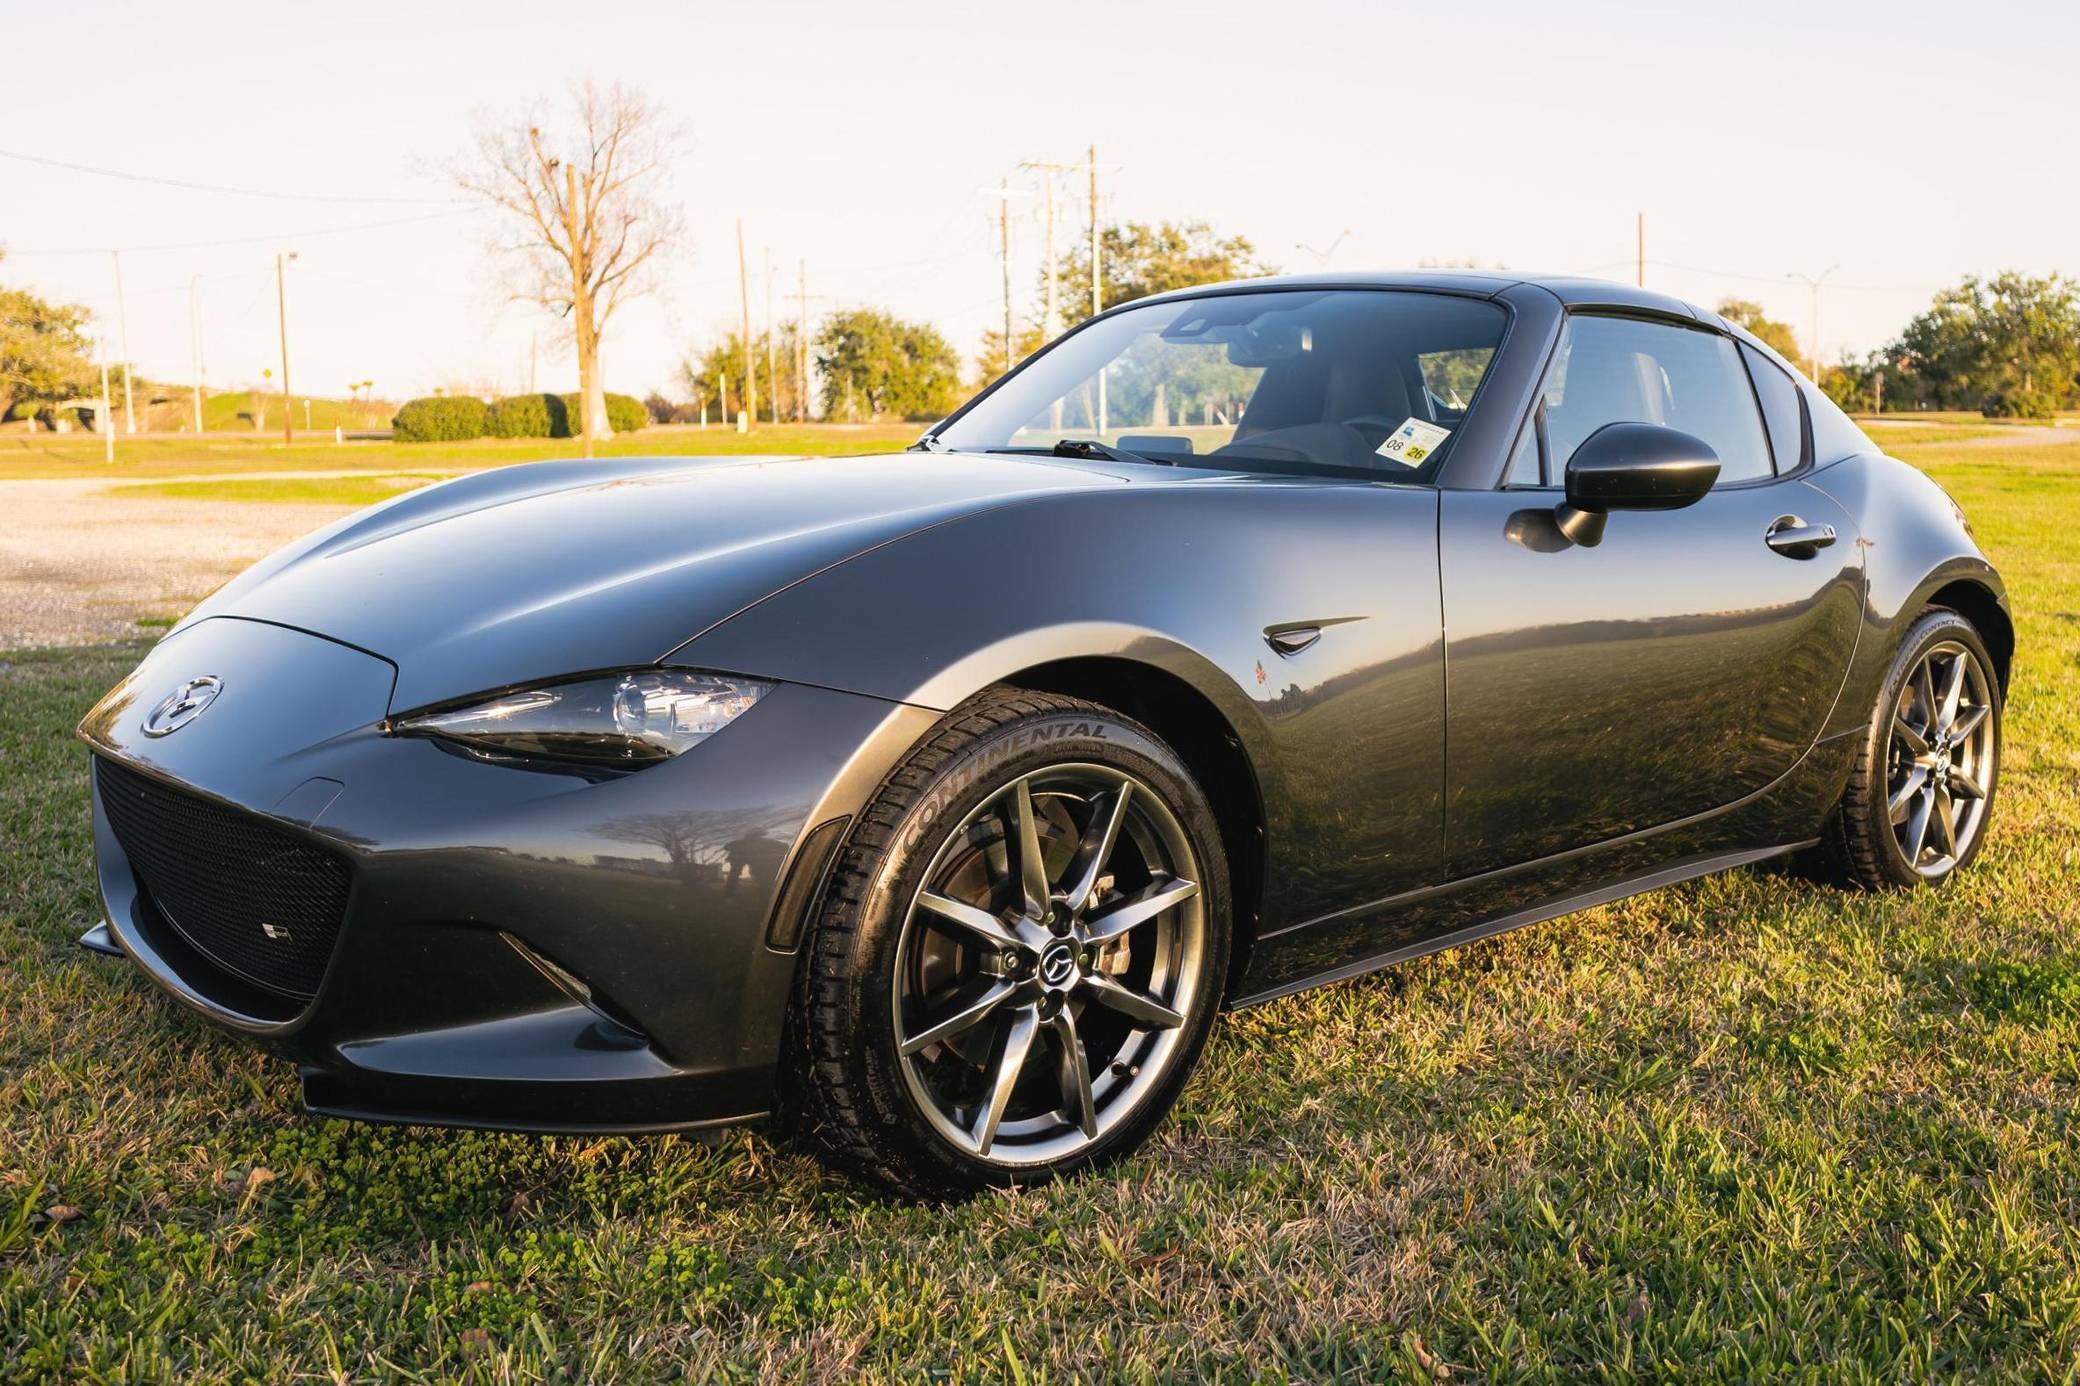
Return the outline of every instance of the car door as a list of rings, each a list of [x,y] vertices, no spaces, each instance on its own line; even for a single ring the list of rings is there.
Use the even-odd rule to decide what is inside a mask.
[[[1793,766],[1814,741],[1839,690],[1856,635],[1862,581],[1854,525],[1832,501],[1797,478],[1805,427],[1779,428],[1775,455],[1739,345],[1719,330],[1657,318],[1580,313],[1570,317],[1502,486],[1494,491],[1444,491],[1439,526],[1448,687],[1446,849],[1454,878],[1526,862],[1706,813],[1757,792]],[[1594,547],[1570,543],[1552,521],[1568,455],[1598,427],[1622,420],[1666,424],[1705,439],[1721,458],[1720,481],[1706,498],[1680,511],[1613,513]],[[1793,523],[1834,526],[1836,541],[1819,549],[1772,546],[1771,533]]]

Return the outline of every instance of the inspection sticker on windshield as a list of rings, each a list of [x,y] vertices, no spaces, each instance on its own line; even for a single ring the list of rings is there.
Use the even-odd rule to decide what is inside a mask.
[[[1450,436],[1450,430],[1411,416],[1375,450],[1378,455],[1411,467],[1418,466]]]

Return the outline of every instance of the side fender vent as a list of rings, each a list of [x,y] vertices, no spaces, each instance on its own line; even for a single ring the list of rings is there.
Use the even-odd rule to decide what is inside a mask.
[[[780,952],[793,952],[798,946],[810,910],[820,896],[850,817],[841,817],[821,823],[805,836],[779,893],[768,925],[767,947]]]

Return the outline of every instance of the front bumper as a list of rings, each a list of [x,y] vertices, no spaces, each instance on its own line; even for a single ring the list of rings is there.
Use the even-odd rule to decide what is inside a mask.
[[[383,735],[394,669],[379,658],[302,632],[220,617],[172,635],[81,724],[96,754],[178,792],[230,808],[346,858],[353,874],[328,964],[309,998],[256,989],[191,944],[153,900],[112,825],[97,773],[94,816],[98,874],[108,930],[158,984],[195,1009],[296,1059],[311,1110],[377,1120],[548,1131],[683,1130],[755,1119],[771,1109],[795,958],[767,943],[790,874],[816,870],[837,833],[816,833],[819,861],[803,861],[808,830],[849,817],[934,716],[925,710],[802,685],[781,685],[722,734],[673,761],[632,774],[591,778],[481,762],[430,740]],[[141,721],[166,691],[204,673],[224,680],[218,702],[176,733],[147,738]]]

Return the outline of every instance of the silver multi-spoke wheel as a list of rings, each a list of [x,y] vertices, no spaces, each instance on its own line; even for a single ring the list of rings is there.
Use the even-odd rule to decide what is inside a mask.
[[[955,828],[932,859],[901,928],[893,979],[896,1044],[909,1090],[934,1128],[957,1149],[995,1165],[1047,1165],[1080,1154],[1124,1121],[1163,1082],[1207,974],[1206,922],[1198,862],[1178,817],[1147,784],[1109,765],[1071,762],[1025,774],[996,790]]]
[[[1895,839],[1907,864],[1925,879],[1941,878],[1967,856],[1984,826],[1998,750],[1991,683],[1978,657],[1961,642],[1945,640],[1925,651],[1901,690],[1893,710],[1888,748],[1887,807]]]

